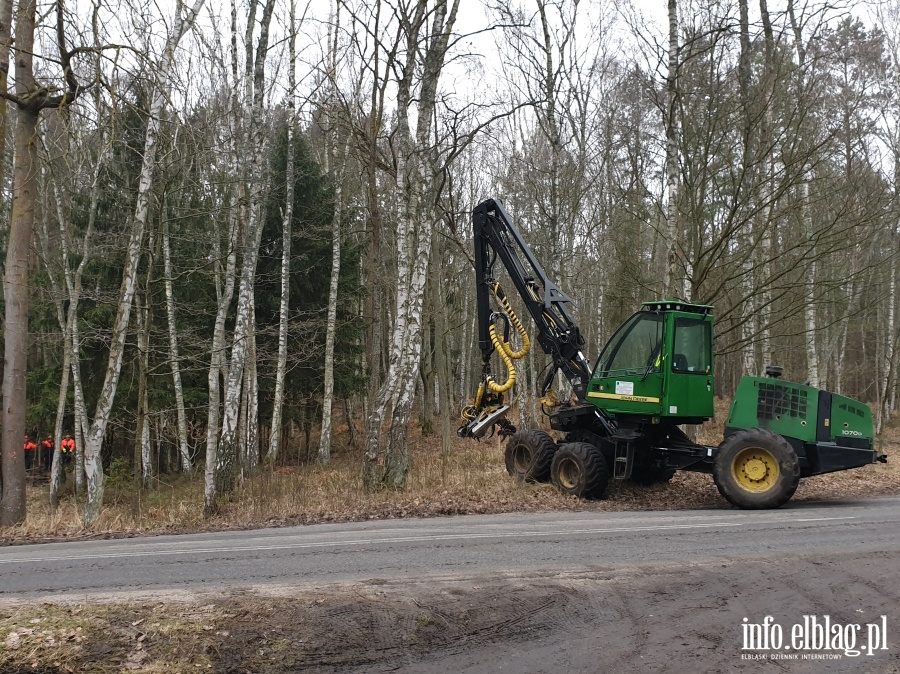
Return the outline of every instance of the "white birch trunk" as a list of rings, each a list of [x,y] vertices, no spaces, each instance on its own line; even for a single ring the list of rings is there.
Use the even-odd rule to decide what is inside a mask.
[[[808,167],[803,173],[801,187],[801,201],[800,206],[803,231],[810,245],[810,253],[811,261],[806,270],[804,279],[806,300],[804,309],[805,347],[807,358],[807,376],[809,385],[819,387],[819,369],[818,350],[816,346],[816,333],[817,325],[816,318],[815,293],[817,270],[815,247],[812,243],[813,239],[813,224],[809,208],[810,194],[809,185],[811,177]],[[794,0],[788,0],[788,13],[793,35],[793,46],[798,66],[798,76],[802,81],[805,62],[805,49],[803,45],[801,30],[795,15]]]
[[[82,429],[88,427],[87,414],[80,374],[80,338],[77,314],[82,288],[82,277],[90,258],[93,240],[93,232],[96,220],[101,193],[100,184],[100,173],[109,154],[106,130],[101,132],[102,149],[98,157],[92,176],[92,184],[87,226],[83,238],[80,261],[74,273],[69,266],[69,240],[72,235],[70,223],[62,208],[62,198],[57,181],[51,175],[51,182],[60,230],[60,239],[63,273],[68,295],[68,308],[65,320],[66,328],[64,332],[66,339],[64,346],[71,370],[74,398],[76,453],[73,469],[76,495],[84,494],[86,480],[84,470]],[[57,435],[57,443],[61,436]]]
[[[182,4],[178,3],[176,11],[177,17],[166,43],[156,87],[149,113],[136,205],[131,224],[131,233],[127,251],[119,304],[111,338],[108,364],[92,424],[88,428],[84,443],[84,461],[87,480],[87,501],[83,515],[84,526],[90,526],[96,521],[103,503],[104,483],[100,452],[116,391],[124,352],[126,334],[136,285],[138,265],[148,213],[161,117],[166,101],[166,90],[173,64],[175,48],[203,5],[204,0],[197,0],[184,17],[181,16]]]
[[[247,239],[244,248],[236,311],[236,318],[231,355],[225,386],[221,433],[219,440],[218,460],[216,466],[216,486],[219,491],[230,491],[234,485],[235,462],[240,454],[238,450],[238,427],[243,380],[252,326],[252,296],[262,228],[260,208],[262,185],[256,185],[251,190],[251,203]],[[257,166],[261,166],[264,154],[258,152],[253,163]]]
[[[69,370],[71,363],[71,353],[68,347],[69,335],[69,327],[63,309],[62,294],[56,271],[50,255],[48,224],[49,207],[44,209],[39,236],[44,263],[50,283],[59,326],[63,337],[63,364],[57,406],[57,410],[53,436],[55,445],[50,470],[50,494],[49,499],[51,507],[54,511],[58,508],[59,502],[58,490],[63,474],[63,466],[60,455],[59,445],[63,432],[62,428],[67,400],[69,380]],[[66,232],[67,226],[63,217],[63,211],[58,188],[55,181],[51,175],[50,180],[56,205],[58,221],[62,230]]]
[[[286,373],[290,276],[290,267],[295,174],[294,159],[295,98],[296,78],[296,32],[295,1],[291,0],[289,7],[289,22],[290,23],[288,77],[286,182],[285,204],[282,221],[282,248],[280,302],[277,364],[272,419],[267,460],[274,463],[278,458],[282,435],[282,423]]]
[[[772,293],[769,278],[764,278],[760,280],[763,287],[761,294],[761,301],[757,311],[758,320],[760,327],[760,342],[761,366],[757,375],[764,369],[766,365],[772,364],[771,331],[770,327],[772,319]],[[769,214],[763,225],[765,229],[761,242],[762,256],[766,263],[762,268],[764,274],[771,270],[773,257],[773,246],[771,232],[774,223],[772,216],[774,209],[774,205],[770,187],[772,179],[771,174],[767,184],[765,200],[771,204],[768,209]],[[774,173],[774,159],[770,170]]]
[[[350,134],[346,134],[340,158],[337,152],[337,136],[338,130],[334,119],[331,119],[327,133],[326,170],[333,174],[335,190],[331,228],[332,238],[332,264],[326,325],[326,337],[324,361],[324,382],[322,418],[320,440],[317,454],[319,463],[326,465],[330,462],[331,454],[332,419],[334,384],[334,352],[337,320],[336,322],[338,286],[340,276],[341,236],[340,221],[343,209],[343,186],[347,156],[349,151]],[[338,89],[336,79],[341,2],[336,2],[332,31],[329,35],[328,71],[327,75],[329,86],[334,90]],[[336,96],[332,96],[329,107],[333,113],[338,101]]]
[[[246,107],[245,123],[248,133],[250,161],[246,173],[250,177],[249,188],[248,225],[243,253],[231,357],[226,380],[222,423],[216,467],[216,488],[220,491],[230,491],[234,485],[234,464],[240,454],[237,444],[240,407],[243,378],[253,325],[252,314],[252,298],[263,226],[262,204],[267,191],[269,178],[266,161],[268,154],[267,136],[263,133],[264,64],[268,45],[268,28],[274,6],[274,0],[267,0],[263,15],[251,82],[249,64],[251,49],[248,39],[247,51],[248,67],[244,86],[248,94],[252,91],[252,105]],[[253,35],[249,26],[247,35]]]
[[[817,262],[813,247],[812,259],[807,268],[805,289],[806,299],[804,310],[805,336],[805,344],[807,359],[807,378],[810,386],[818,388],[820,380],[819,376],[820,370],[816,337],[817,331],[815,291],[817,280]],[[812,241],[812,221],[809,210],[809,183],[805,176],[801,191],[804,229],[808,241]]]
[[[896,269],[892,266],[889,271],[890,274],[887,313],[885,329],[885,340],[884,355],[882,359],[879,391],[881,399],[876,417],[876,432],[881,433],[884,424],[890,420],[893,411],[891,401],[891,383],[894,376],[896,357],[895,315],[896,297]],[[892,247],[895,239],[891,236],[890,240]]]
[[[666,258],[663,282],[663,291],[668,296],[685,296],[686,286],[678,277],[678,228],[677,224],[678,212],[677,205],[678,183],[678,130],[676,108],[678,61],[678,15],[677,0],[668,0],[669,36],[667,90],[666,102],[667,114],[664,120],[666,131],[666,212],[665,235]]]
[[[210,517],[216,513],[216,473],[219,457],[218,444],[220,428],[221,404],[221,379],[227,374],[225,353],[226,347],[225,324],[233,297],[236,277],[238,238],[240,224],[238,175],[239,169],[237,142],[242,131],[238,121],[239,104],[237,94],[233,92],[230,120],[230,132],[227,143],[230,170],[229,174],[232,180],[229,209],[229,221],[227,251],[225,270],[221,266],[222,253],[220,244],[221,234],[218,230],[218,221],[214,219],[213,253],[216,273],[217,311],[215,319],[208,377],[208,406],[206,452],[204,475],[204,517]],[[235,1],[231,2],[231,72],[235,92],[238,84],[237,45],[237,15]]]
[[[433,211],[433,177],[436,170],[430,150],[432,124],[438,85],[451,32],[457,15],[459,0],[454,0],[448,12],[447,0],[442,0],[434,6],[429,47],[423,57],[415,141],[413,145],[406,112],[399,115],[398,133],[402,157],[405,149],[410,157],[411,174],[407,176],[408,166],[398,160],[398,193],[404,197],[404,208],[399,210],[411,224],[403,242],[409,249],[398,253],[398,291],[406,287],[405,292],[398,292],[398,312],[393,344],[399,347],[400,359],[396,362],[391,425],[385,457],[384,485],[393,489],[404,489],[409,469],[408,423],[412,408],[422,343],[422,308],[433,234],[438,219]]]
[[[182,472],[191,473],[192,466],[187,438],[187,424],[180,365],[180,356],[177,335],[173,284],[172,280],[173,274],[168,220],[164,221],[163,229],[164,286],[165,290],[167,323],[169,336],[170,360],[175,395],[177,422],[179,456],[181,461]]]
[[[82,242],[81,259],[74,273],[69,266],[69,240],[72,236],[71,225],[63,209],[63,201],[57,180],[51,175],[50,182],[56,207],[56,215],[60,230],[59,235],[63,274],[69,304],[62,331],[64,338],[63,344],[65,367],[71,369],[72,383],[74,391],[76,452],[73,471],[75,479],[75,494],[84,494],[85,484],[83,444],[81,428],[87,427],[87,410],[84,403],[84,394],[81,384],[81,363],[80,359],[81,341],[78,325],[78,306],[81,296],[81,280],[90,258],[98,207],[100,202],[100,174],[109,152],[106,129],[101,132],[101,150],[92,174],[91,194],[87,225]],[[59,498],[51,483],[50,503]],[[57,429],[56,442],[60,441],[62,431]]]
[[[233,297],[236,273],[237,236],[239,223],[236,196],[231,205],[228,235],[228,251],[224,271],[220,268],[217,261],[217,279],[222,279],[217,284],[217,288],[221,287],[214,327],[208,375],[208,402],[206,456],[204,476],[204,517],[211,517],[215,512],[216,487],[215,479],[218,456],[218,441],[221,399],[220,382],[225,364],[225,352],[226,346],[225,323]],[[219,243],[220,233],[216,230],[213,243],[215,259],[220,260],[221,253]]]
[[[138,413],[139,417],[138,426],[140,433],[136,440],[140,447],[141,465],[141,481],[145,486],[149,484],[153,477],[153,468],[151,456],[149,407],[147,373],[149,362],[149,307],[147,306],[145,293],[145,303],[138,311],[138,341],[139,363],[139,390]]]
[[[332,221],[332,268],[329,289],[329,299],[327,316],[324,364],[324,382],[322,422],[320,442],[318,450],[318,460],[323,464],[328,464],[330,460],[332,427],[332,415],[334,384],[334,355],[336,328],[337,323],[336,318],[341,249],[341,235],[340,222],[342,205],[342,187],[340,182],[343,178],[343,169],[340,169],[335,188],[335,200]]]
[[[244,427],[246,432],[244,465],[251,474],[259,465],[259,389],[257,371],[257,353],[255,337],[256,333],[255,312],[255,301],[251,294],[251,327],[248,337],[248,354],[246,372],[245,390],[246,406]]]
[[[860,289],[860,283],[857,277],[860,267],[859,255],[853,254],[851,265],[851,280],[846,301],[846,305],[838,326],[837,346],[833,351],[834,383],[829,389],[838,394],[842,394],[842,382],[844,358],[849,331],[850,318],[856,308]]]
[[[334,392],[334,355],[337,321],[336,317],[338,300],[338,289],[341,265],[341,229],[340,222],[343,209],[343,185],[349,149],[350,137],[348,133],[339,157],[337,154],[337,129],[332,125],[329,135],[329,152],[334,175],[335,191],[331,228],[332,240],[332,263],[326,324],[326,337],[324,361],[324,384],[322,420],[320,442],[318,450],[318,462],[328,465],[331,455],[332,416]]]
[[[397,164],[397,183],[395,212],[398,216],[396,239],[397,261],[397,283],[396,310],[390,342],[387,373],[371,407],[367,418],[363,474],[365,491],[371,491],[380,486],[385,473],[379,465],[381,446],[382,427],[389,403],[397,404],[395,398],[403,364],[402,359],[405,341],[409,338],[407,331],[407,308],[409,300],[408,278],[410,265],[409,242],[411,222],[408,211],[402,207],[402,200],[405,195],[406,177],[409,155],[413,150],[408,116],[411,99],[412,79],[417,62],[417,46],[421,24],[407,26],[407,58],[398,87]],[[424,4],[419,0],[418,8],[424,12]]]

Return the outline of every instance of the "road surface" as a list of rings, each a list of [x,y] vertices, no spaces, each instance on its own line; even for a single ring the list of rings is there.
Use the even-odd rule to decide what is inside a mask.
[[[287,623],[304,625],[303,671],[515,672],[676,671],[760,671],[760,656],[776,671],[900,672],[900,498],[795,504],[777,511],[716,510],[653,512],[515,514],[321,525],[304,527],[5,547],[0,550],[0,602],[247,596],[298,599]],[[856,624],[856,647],[872,637],[872,624],[885,642],[855,656],[846,641],[824,647],[806,638],[791,648],[791,631],[825,624],[825,616],[848,637]],[[789,637],[782,648],[747,648],[748,624],[760,635],[775,636],[774,625]],[[407,620],[413,623],[404,648],[397,647],[397,628]]]

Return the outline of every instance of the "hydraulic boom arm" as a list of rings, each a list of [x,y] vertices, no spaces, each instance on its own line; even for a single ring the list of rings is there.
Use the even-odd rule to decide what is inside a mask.
[[[572,301],[545,273],[499,200],[488,199],[477,206],[473,213],[473,225],[477,303],[478,334],[483,363],[482,382],[475,404],[463,414],[467,424],[458,430],[461,436],[482,435],[493,418],[501,419],[507,407],[502,405],[502,393],[506,390],[492,383],[490,368],[491,355],[500,348],[501,356],[509,368],[510,362],[504,353],[515,357],[504,343],[496,337],[495,320],[503,319],[508,334],[510,319],[526,340],[523,329],[512,313],[494,274],[494,266],[498,258],[502,263],[533,319],[537,329],[537,341],[547,355],[551,356],[553,365],[543,382],[541,396],[548,392],[558,369],[566,376],[579,400],[584,400],[591,371],[590,363],[582,353],[584,340],[566,305]],[[498,300],[506,315],[491,309],[491,295]],[[505,419],[497,423],[509,425]]]

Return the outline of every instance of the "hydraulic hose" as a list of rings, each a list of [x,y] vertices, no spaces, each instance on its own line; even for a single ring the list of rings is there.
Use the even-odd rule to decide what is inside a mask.
[[[523,358],[530,351],[530,341],[524,327],[500,287],[499,283],[495,283],[492,290],[502,309],[519,334],[522,340],[522,348],[515,352],[508,342],[497,334],[496,326],[492,324],[489,329],[489,333],[492,344],[503,361],[508,373],[507,380],[501,384],[497,382],[490,376],[485,377],[488,388],[495,393],[504,393],[510,390],[515,383],[516,373],[513,361]]]
[[[522,348],[518,351],[512,351],[508,342],[501,340],[501,346],[498,348],[495,342],[495,347],[500,349],[507,354],[510,358],[515,360],[523,358],[530,351],[530,340],[524,327],[509,303],[507,298],[500,287],[498,282],[493,285],[493,291],[504,312],[521,337],[522,343]],[[495,327],[491,325],[491,331]]]
[[[505,341],[502,340],[497,334],[495,326],[491,324],[489,331],[491,341],[503,361],[508,373],[507,380],[502,384],[497,384],[489,374],[485,379],[486,382],[491,391],[495,393],[504,393],[512,388],[515,382],[516,377],[516,373],[512,359],[509,354],[510,349]]]

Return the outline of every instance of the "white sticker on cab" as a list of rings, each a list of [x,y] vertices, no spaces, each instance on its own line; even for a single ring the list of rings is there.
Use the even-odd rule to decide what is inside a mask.
[[[634,396],[634,382],[626,381],[616,381],[615,386],[615,393],[618,395],[623,395]]]

